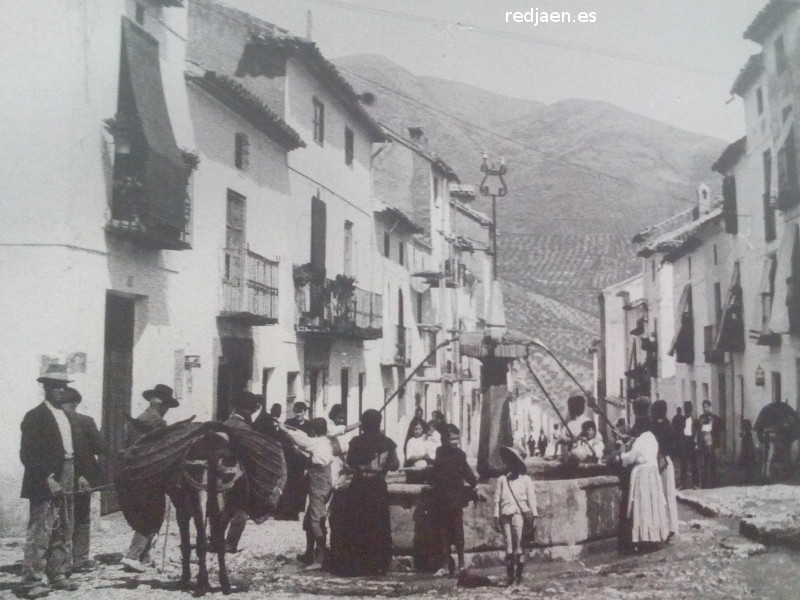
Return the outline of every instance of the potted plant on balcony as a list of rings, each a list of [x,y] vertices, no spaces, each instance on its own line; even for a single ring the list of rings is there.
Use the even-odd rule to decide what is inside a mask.
[[[355,278],[340,274],[330,281],[327,287],[331,297],[336,302],[336,306],[334,310],[334,324],[337,329],[343,329],[352,325],[352,318],[350,314],[349,308],[355,292]]]
[[[311,263],[306,263],[299,265],[294,265],[293,270],[293,280],[296,288],[302,288],[304,287],[316,279],[316,271],[317,271]]]

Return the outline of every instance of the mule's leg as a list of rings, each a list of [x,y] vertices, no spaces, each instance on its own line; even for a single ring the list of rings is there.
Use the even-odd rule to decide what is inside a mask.
[[[225,534],[229,520],[218,514],[215,518],[210,518],[211,537],[217,545],[218,562],[219,570],[219,579],[223,594],[231,594],[231,587],[228,575],[225,557],[226,551],[225,538]]]
[[[197,504],[194,511],[194,519],[196,530],[196,550],[198,558],[199,566],[197,581],[198,584],[197,595],[201,595],[210,590],[208,572],[206,563],[207,549],[207,537],[203,515],[203,511]]]
[[[182,572],[180,582],[180,586],[183,590],[188,587],[191,579],[190,563],[191,559],[190,521],[191,516],[189,512],[176,506],[176,518],[179,529],[181,543],[180,548],[181,552]]]

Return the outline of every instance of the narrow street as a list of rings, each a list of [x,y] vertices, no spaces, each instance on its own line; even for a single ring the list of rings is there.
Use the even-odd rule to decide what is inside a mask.
[[[304,574],[295,558],[303,543],[299,523],[268,521],[260,526],[248,525],[243,541],[244,551],[229,557],[229,568],[238,598],[353,598],[408,597],[485,599],[503,596],[580,600],[593,598],[616,599],[674,599],[685,598],[722,599],[744,598],[795,599],[800,585],[800,553],[782,549],[767,549],[738,535],[738,520],[703,517],[694,510],[681,506],[681,535],[665,549],[641,556],[621,557],[614,552],[599,554],[586,561],[529,565],[523,585],[514,588],[486,587],[467,589],[457,587],[455,579],[440,579],[404,570],[405,560],[398,560],[390,574],[384,577],[347,579],[320,573]],[[118,561],[129,540],[129,533],[119,514],[102,519],[94,537],[94,555],[103,563],[95,574],[74,574],[82,589],[74,593],[54,592],[48,597],[79,599],[100,598],[115,600],[146,597],[155,599],[183,597],[174,584],[179,575],[178,537],[173,521],[168,540],[165,570],[140,575],[124,571]],[[23,539],[5,539],[0,547],[0,597],[11,598],[20,579]],[[216,578],[216,560],[210,559],[213,596],[221,595]],[[502,569],[494,568],[475,573],[500,579]],[[157,564],[161,562],[163,539],[157,545]]]

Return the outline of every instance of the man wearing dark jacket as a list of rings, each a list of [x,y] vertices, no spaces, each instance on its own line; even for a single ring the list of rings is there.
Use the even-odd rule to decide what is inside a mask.
[[[687,400],[684,404],[684,414],[680,417],[673,418],[673,426],[680,431],[680,443],[679,454],[680,466],[677,488],[682,489],[688,489],[699,485],[697,458],[697,437],[700,427],[699,421],[692,415],[693,404]]]
[[[67,415],[72,426],[75,461],[75,475],[78,491],[75,496],[74,505],[74,526],[72,556],[73,572],[85,572],[93,570],[96,566],[96,562],[90,556],[91,493],[86,490],[101,485],[103,477],[96,457],[106,453],[106,445],[93,418],[77,412],[77,406],[82,400],[81,394],[73,388],[65,386],[62,408]]]
[[[164,417],[168,410],[179,406],[179,402],[173,395],[173,389],[165,384],[157,384],[153,389],[144,391],[141,396],[150,403],[148,408],[135,419],[131,420],[132,429],[131,442],[148,433],[168,425]],[[138,572],[145,572],[152,562],[150,552],[156,533],[146,536],[138,532],[134,532],[130,546],[125,556],[120,561],[122,565],[131,570]]]
[[[715,414],[711,412],[711,402],[707,399],[702,402],[703,412],[699,419],[698,444],[698,456],[700,471],[700,484],[703,489],[717,486],[717,455],[722,443],[724,426],[721,418]]]
[[[45,400],[26,414],[21,425],[20,458],[24,468],[21,498],[29,499],[30,511],[24,552],[22,596],[28,598],[38,598],[48,595],[53,590],[74,591],[79,586],[65,578],[71,565],[73,522],[74,457],[72,429],[68,418],[61,408],[64,387],[69,383],[65,367],[52,364],[38,381],[44,386]]]
[[[436,575],[448,574],[451,546],[455,545],[457,554],[459,571],[464,568],[464,547],[463,508],[466,504],[466,485],[474,490],[477,483],[476,476],[467,463],[466,454],[460,448],[460,431],[454,424],[447,424],[442,427],[442,445],[437,449],[431,472],[431,479],[433,499],[432,504],[441,537],[442,558],[441,567]]]

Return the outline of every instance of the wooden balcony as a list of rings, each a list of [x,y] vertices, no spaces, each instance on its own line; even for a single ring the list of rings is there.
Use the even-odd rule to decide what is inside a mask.
[[[150,203],[159,201],[150,196],[145,189],[135,185],[120,184],[116,182],[112,199],[111,216],[105,228],[108,232],[131,241],[136,244],[149,249],[183,250],[191,248],[186,225],[190,221],[191,209],[191,201],[187,195],[185,199],[183,219],[167,220],[150,208]]]
[[[278,322],[278,262],[259,255],[246,248],[225,248],[224,252],[223,295],[223,306],[220,317],[239,321],[254,326],[274,324]]]

